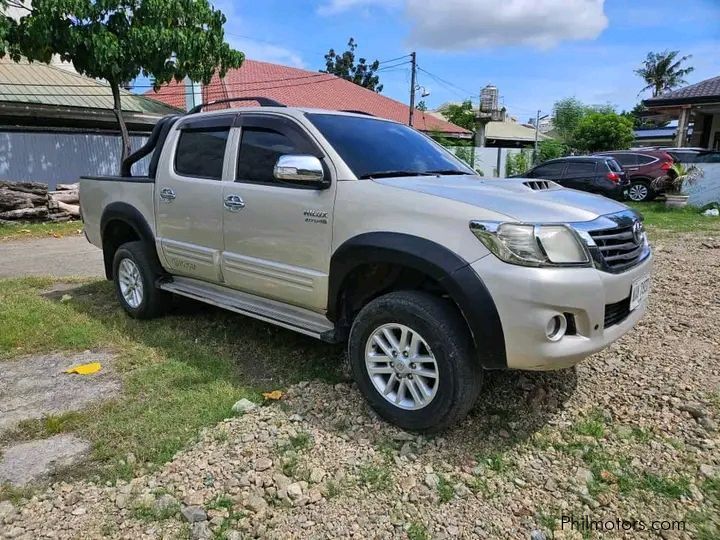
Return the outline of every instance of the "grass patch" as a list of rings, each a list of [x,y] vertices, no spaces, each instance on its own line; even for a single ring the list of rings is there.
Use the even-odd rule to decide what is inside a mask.
[[[575,424],[572,429],[573,432],[578,435],[592,437],[598,439],[603,438],[605,434],[605,421],[601,412],[599,411],[592,411],[588,416]]]
[[[121,460],[131,451],[139,464],[152,466],[166,462],[180,449],[196,438],[199,430],[230,416],[232,404],[243,396],[258,401],[261,392],[277,389],[301,380],[320,379],[333,383],[341,380],[341,350],[300,335],[221,310],[183,301],[167,317],[149,321],[137,321],[126,316],[118,306],[111,283],[103,281],[85,282],[67,293],[73,298],[65,302],[43,297],[41,293],[53,284],[48,278],[0,280],[0,360],[9,360],[26,354],[108,348],[119,353],[113,367],[123,380],[123,393],[119,398],[70,415],[53,416],[21,425],[21,430],[38,437],[72,429],[93,442],[93,459],[103,480],[129,478],[135,471]],[[291,445],[301,447],[310,444],[309,435],[300,434]]]
[[[441,503],[446,503],[452,500],[455,494],[453,486],[449,480],[443,475],[438,474],[438,480],[437,491]]]
[[[12,240],[29,238],[52,237],[62,237],[82,234],[83,224],[79,221],[67,221],[69,222],[55,223],[48,222],[38,223],[26,223],[0,224],[0,240]]]
[[[34,493],[33,487],[17,487],[10,484],[2,483],[4,484],[0,484],[0,501],[9,501],[17,506],[23,499],[30,499]]]
[[[675,499],[679,499],[684,496],[689,496],[690,492],[690,483],[688,479],[681,476],[673,478],[662,476],[647,472],[639,475],[638,484],[639,488],[656,494],[666,498]]]
[[[392,474],[388,465],[384,464],[379,465],[373,464],[367,464],[359,467],[359,480],[361,484],[368,488],[369,491],[383,491],[388,489],[392,483]]]
[[[702,216],[698,208],[690,207],[679,209],[670,209],[666,207],[664,202],[635,203],[630,202],[625,203],[640,212],[644,216],[646,225],[652,235],[670,232],[674,233],[691,232],[720,232],[720,218]]]
[[[407,531],[407,535],[409,540],[430,540],[431,537],[429,532],[424,524],[419,522],[414,522],[409,525]]]
[[[477,461],[487,469],[498,473],[502,473],[509,469],[511,466],[504,453],[500,452],[492,452],[485,454],[480,454],[476,457]]]

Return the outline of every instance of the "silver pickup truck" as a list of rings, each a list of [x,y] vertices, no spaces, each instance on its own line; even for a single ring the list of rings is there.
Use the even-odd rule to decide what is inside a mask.
[[[159,122],[145,146],[125,161],[121,177],[82,177],[79,187],[86,237],[103,250],[107,278],[114,281],[120,305],[131,317],[146,318],[162,315],[174,294],[193,298],[330,342],[347,342],[349,359],[358,387],[379,415],[406,429],[428,431],[443,429],[464,417],[479,395],[484,369],[548,370],[568,367],[604,348],[630,330],[642,316],[649,291],[652,256],[640,215],[614,200],[563,188],[547,180],[482,178],[437,143],[407,126],[362,114],[285,107],[260,98],[261,106],[168,117]],[[131,165],[146,156],[150,160],[148,176],[131,176]]]

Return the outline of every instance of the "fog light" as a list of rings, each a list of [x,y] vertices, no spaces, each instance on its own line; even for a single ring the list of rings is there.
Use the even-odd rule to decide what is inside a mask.
[[[558,341],[565,335],[567,328],[567,322],[566,318],[562,315],[554,315],[548,322],[546,326],[546,335],[549,341]]]

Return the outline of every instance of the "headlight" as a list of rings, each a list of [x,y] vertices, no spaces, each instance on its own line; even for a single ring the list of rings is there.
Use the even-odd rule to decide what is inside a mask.
[[[492,253],[502,260],[509,263],[526,266],[588,266],[590,261],[588,254],[578,235],[569,226],[552,224],[547,225],[472,221],[470,227],[472,231]]]

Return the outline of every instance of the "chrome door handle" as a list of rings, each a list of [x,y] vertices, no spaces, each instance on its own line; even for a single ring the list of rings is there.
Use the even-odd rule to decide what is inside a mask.
[[[245,203],[242,198],[238,195],[235,194],[225,195],[224,202],[224,207],[228,210],[233,212],[237,212],[245,207]]]
[[[160,191],[160,198],[166,202],[169,202],[175,199],[176,195],[175,191],[171,188],[162,188]]]

